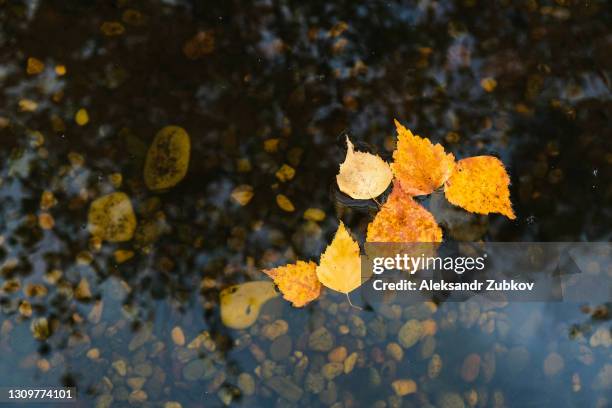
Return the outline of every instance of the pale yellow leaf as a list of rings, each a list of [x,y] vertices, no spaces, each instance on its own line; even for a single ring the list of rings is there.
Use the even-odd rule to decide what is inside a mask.
[[[390,167],[383,159],[376,155],[370,153],[360,152],[355,152],[353,145],[347,136],[347,154],[345,160],[340,166],[340,170],[336,177],[339,190],[355,199],[369,199],[377,197],[384,192],[389,185],[393,177]]]

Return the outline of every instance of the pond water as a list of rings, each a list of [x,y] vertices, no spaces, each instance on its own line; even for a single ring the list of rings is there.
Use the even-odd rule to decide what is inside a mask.
[[[342,220],[362,244],[377,203],[351,200],[336,189],[335,176],[346,152],[345,135],[349,135],[359,150],[374,152],[390,161],[395,144],[394,118],[460,158],[491,154],[503,160],[511,179],[510,192],[516,218],[470,215],[444,203],[441,192],[417,199],[439,219],[447,241],[610,241],[612,230],[611,139],[612,11],[609,1],[511,1],[329,2],[204,2],[192,0],[38,1],[0,1],[0,388],[77,387],[79,407],[140,406],[162,407],[271,406],[402,407],[604,407],[612,405],[611,301],[500,303],[480,301],[405,304],[393,299],[380,308],[351,308],[345,295],[324,288],[320,298],[300,309],[278,296],[264,304],[254,325],[239,331],[225,326],[220,319],[219,292],[233,284],[270,279],[261,270],[302,259],[317,261]],[[191,159],[184,179],[170,189],[150,189],[143,176],[146,154],[157,132],[169,124],[184,127],[191,140]],[[103,243],[90,234],[88,212],[93,200],[118,190],[128,195],[138,223],[132,240]],[[407,322],[420,327],[415,343],[397,336]],[[240,185],[248,198],[241,203],[231,196]],[[289,177],[276,176],[283,164],[296,171]],[[602,285],[610,285],[611,269],[601,271]]]

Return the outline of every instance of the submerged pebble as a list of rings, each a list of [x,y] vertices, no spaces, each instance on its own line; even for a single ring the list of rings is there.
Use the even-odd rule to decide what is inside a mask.
[[[405,323],[400,329],[398,336],[399,343],[405,348],[410,348],[418,342],[421,337],[422,331],[422,325],[418,320],[412,319]]]
[[[334,337],[332,333],[324,327],[320,327],[311,333],[308,339],[308,345],[310,349],[317,351],[322,351],[324,352],[329,351],[333,348],[334,342]]]
[[[392,387],[395,393],[399,396],[403,396],[417,392],[417,385],[414,380],[408,379],[399,379],[392,382]]]

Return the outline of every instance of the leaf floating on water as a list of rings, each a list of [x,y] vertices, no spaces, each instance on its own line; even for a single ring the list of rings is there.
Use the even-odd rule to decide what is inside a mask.
[[[391,182],[393,175],[389,166],[383,159],[376,155],[370,153],[358,152],[354,152],[354,147],[347,136],[347,154],[345,160],[340,166],[340,170],[336,177],[339,190],[355,199],[369,199],[374,198],[383,193]]]
[[[124,192],[116,192],[100,197],[92,202],[89,209],[88,220],[88,229],[93,236],[111,242],[116,242],[127,241],[131,239],[134,233],[136,226],[136,219],[130,199]]]
[[[447,154],[440,144],[433,145],[428,139],[413,135],[412,132],[395,120],[398,136],[397,147],[393,154],[394,162],[390,165],[394,175],[405,192],[413,196],[430,194],[444,183],[451,176],[454,166],[454,157],[452,153]]]
[[[285,211],[290,212],[296,211],[295,210],[295,208],[293,204],[290,199],[286,196],[282,194],[278,194],[276,197],[276,201],[278,206]]]
[[[336,291],[347,294],[361,285],[362,281],[361,276],[361,268],[360,249],[358,243],[352,238],[342,222],[341,221],[338,229],[332,242],[321,256],[320,263],[316,270],[317,276],[322,284],[327,287]]]
[[[454,172],[445,184],[445,196],[450,203],[461,207],[470,212],[482,214],[500,213],[511,219],[516,219],[511,205],[509,187],[510,179],[501,161],[494,156],[475,156],[458,161]]]
[[[274,283],[269,281],[259,281],[255,282],[249,282],[229,287],[223,290],[220,294],[220,309],[221,319],[224,325],[233,329],[244,329],[254,324],[259,314],[260,308],[264,303],[278,295],[274,287]]]
[[[317,277],[316,268],[316,263],[312,262],[297,261],[297,264],[291,264],[264,271],[262,271],[272,278],[282,293],[284,298],[292,303],[296,307],[302,307],[311,301],[319,297],[321,288],[321,285]]]
[[[180,182],[185,176],[188,169],[190,157],[190,138],[186,131],[182,128],[177,126],[166,126],[157,133],[148,151],[145,163],[144,172],[144,177],[145,183],[150,190],[161,190],[171,188]]]
[[[253,187],[245,184],[246,185],[239,185],[233,190],[231,194],[231,198],[236,202],[242,206],[244,206],[248,204],[254,195]]]
[[[367,232],[367,242],[441,242],[442,238],[442,232],[435,219],[432,214],[419,204],[408,194],[402,189],[399,183],[395,183],[392,191],[387,200],[368,227]]]

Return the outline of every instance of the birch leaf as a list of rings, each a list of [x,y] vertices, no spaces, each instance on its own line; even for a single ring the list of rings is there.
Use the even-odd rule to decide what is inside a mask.
[[[412,134],[412,132],[395,120],[398,136],[397,147],[393,154],[393,161],[391,168],[395,177],[405,192],[413,196],[429,194],[442,185],[451,176],[454,166],[454,157],[452,153],[447,154],[440,144],[433,145],[429,140]]]
[[[337,183],[340,190],[344,193],[355,199],[369,199],[377,197],[385,191],[392,179],[393,175],[388,164],[381,158],[377,155],[363,152],[355,152],[353,145],[347,136],[347,154],[344,162],[340,165],[340,169],[337,175]]]
[[[321,288],[321,285],[317,277],[316,270],[317,264],[313,262],[296,261],[297,263],[283,266],[268,270],[262,271],[273,279],[286,300],[290,301],[296,307],[302,307],[311,301],[319,297]]]
[[[461,207],[470,212],[482,214],[497,213],[503,214],[510,219],[516,218],[511,205],[509,189],[510,179],[501,161],[494,156],[475,156],[458,161],[455,170],[445,185],[445,196],[450,203]]]
[[[316,270],[317,277],[324,286],[342,293],[347,294],[361,285],[362,281],[361,276],[361,266],[360,251],[358,243],[352,238],[342,222],[341,221],[332,243],[326,249],[321,257],[319,265]]]
[[[402,189],[400,184],[396,182],[390,195],[385,203],[367,228],[367,242],[441,242],[442,238],[442,231],[435,220],[432,214],[419,204],[408,194]]]

